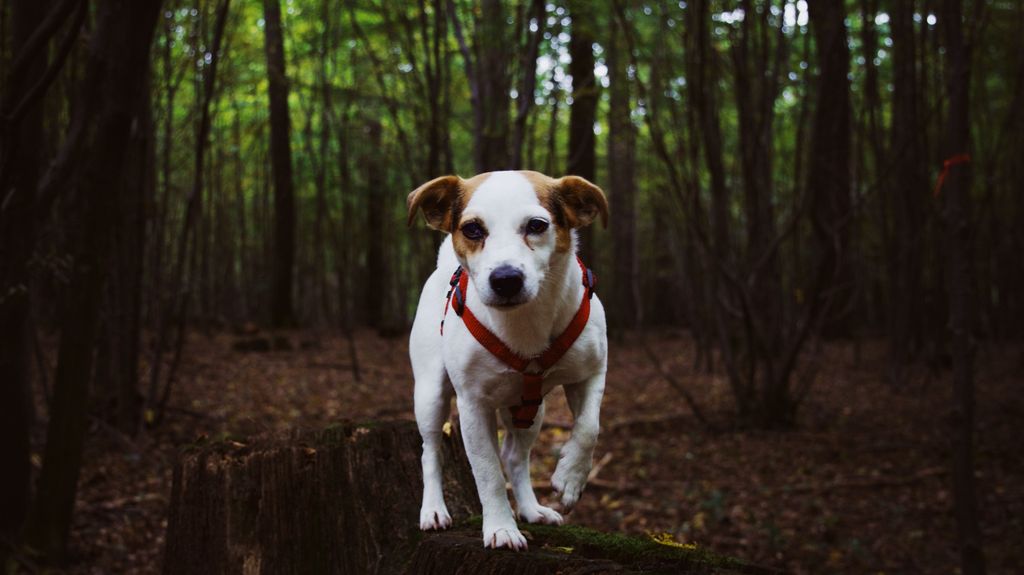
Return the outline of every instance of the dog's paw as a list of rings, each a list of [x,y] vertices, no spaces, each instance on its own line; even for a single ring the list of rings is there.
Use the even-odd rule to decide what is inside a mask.
[[[578,501],[585,486],[590,467],[586,462],[574,457],[563,457],[558,463],[551,479],[552,486],[559,496],[563,513],[569,513]]]
[[[447,529],[452,525],[452,519],[443,501],[438,504],[430,504],[424,502],[420,514],[420,528],[425,531]]]
[[[527,541],[514,523],[502,524],[489,526],[485,523],[483,534],[484,547],[496,549],[504,547],[516,551],[527,550]]]
[[[529,523],[534,524],[561,525],[563,521],[562,515],[553,509],[539,505],[520,507],[518,510],[518,515],[520,519]]]

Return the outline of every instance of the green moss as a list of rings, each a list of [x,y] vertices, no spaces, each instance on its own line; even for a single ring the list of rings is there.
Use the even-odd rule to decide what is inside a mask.
[[[525,524],[520,523],[519,528],[527,534],[529,539],[547,547],[571,548],[573,555],[610,560],[626,565],[643,567],[646,571],[652,568],[656,573],[661,571],[677,573],[685,567],[688,571],[699,572],[714,571],[720,569],[744,571],[747,565],[733,558],[720,556],[702,548],[686,548],[658,543],[649,538],[607,533],[576,525],[557,526]],[[474,516],[466,521],[466,527],[482,528],[482,517]]]

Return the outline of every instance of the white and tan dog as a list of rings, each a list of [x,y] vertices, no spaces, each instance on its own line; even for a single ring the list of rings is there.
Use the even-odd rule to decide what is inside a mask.
[[[460,265],[469,278],[464,303],[484,326],[521,358],[538,358],[573,321],[585,296],[584,271],[577,262],[575,230],[600,217],[606,225],[609,207],[601,189],[575,175],[554,179],[534,171],[505,171],[482,174],[466,180],[450,175],[430,181],[408,195],[409,221],[422,209],[430,227],[450,233],[439,250],[437,268],[424,285],[410,339],[410,354],[415,380],[415,414],[423,440],[422,460],[424,487],[420,524],[423,530],[448,528],[452,521],[443,498],[440,445],[443,426],[449,416],[451,397],[456,396],[465,448],[474,474],[482,506],[484,546],[526,549],[527,543],[517,526],[508,498],[503,463],[517,503],[518,518],[531,523],[561,524],[563,518],[556,510],[540,505],[532,489],[528,459],[543,418],[543,403],[527,429],[514,427],[510,409],[521,404],[525,378],[480,344],[463,320],[448,311],[442,335],[440,328],[447,312],[446,299],[453,273]],[[607,344],[605,312],[599,300],[593,296],[586,324],[565,355],[543,372],[542,396],[562,385],[575,419],[570,440],[564,446],[550,484],[560,493],[561,510],[568,513],[577,502],[586,483],[599,430],[599,412],[605,384]],[[496,420],[500,418],[507,431],[499,454]]]

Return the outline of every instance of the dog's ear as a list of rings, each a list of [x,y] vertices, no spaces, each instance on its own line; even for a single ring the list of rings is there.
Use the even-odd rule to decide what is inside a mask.
[[[442,231],[450,232],[458,211],[461,211],[461,193],[463,180],[457,176],[450,175],[437,178],[424,184],[409,194],[407,201],[408,209],[408,225],[412,224],[418,210],[422,209],[429,227]]]
[[[597,186],[585,179],[577,176],[566,176],[556,181],[555,192],[559,202],[564,210],[568,226],[572,228],[578,228],[590,225],[599,215],[604,227],[607,227],[609,211],[607,200],[603,191]]]

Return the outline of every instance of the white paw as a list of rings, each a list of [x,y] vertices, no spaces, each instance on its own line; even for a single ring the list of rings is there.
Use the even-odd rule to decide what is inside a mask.
[[[527,550],[527,541],[514,523],[502,524],[491,527],[485,523],[483,531],[483,539],[485,547],[496,549],[504,547],[516,551]]]
[[[520,507],[518,510],[518,515],[520,519],[529,523],[534,524],[561,525],[564,522],[562,516],[556,510],[539,505]]]
[[[452,519],[443,500],[439,504],[429,503],[425,501],[421,509],[420,516],[420,528],[425,531],[431,530],[448,529],[452,524]]]
[[[551,480],[552,486],[559,495],[563,513],[569,513],[578,501],[584,489],[590,468],[589,458],[585,459],[568,455],[559,460]]]

